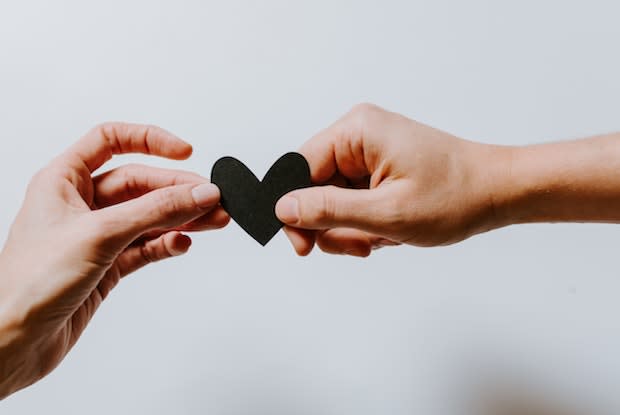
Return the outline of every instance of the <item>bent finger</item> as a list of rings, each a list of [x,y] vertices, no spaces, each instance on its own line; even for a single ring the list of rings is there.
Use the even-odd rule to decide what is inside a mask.
[[[369,256],[373,249],[373,236],[363,231],[345,228],[337,228],[323,231],[317,234],[317,244],[322,251],[330,254],[349,255],[359,257],[365,257]]]
[[[94,202],[97,207],[101,208],[124,202],[142,196],[151,191],[165,187],[183,184],[196,184],[209,182],[208,180],[195,173],[185,171],[159,168],[138,164],[130,164],[113,169],[93,178],[94,190]]]
[[[194,232],[199,232],[220,229],[228,225],[230,221],[230,216],[220,207],[216,207],[214,210],[186,224],[174,228],[164,229],[157,229],[147,232],[136,239],[134,243],[141,241],[154,239],[168,232],[176,231],[185,233]]]
[[[299,256],[305,256],[309,255],[312,251],[314,247],[315,243],[316,232],[315,231],[285,226],[284,231],[287,237],[291,243],[294,249]]]
[[[102,124],[94,128],[66,151],[66,155],[78,157],[87,167],[90,172],[95,171],[116,154],[139,153],[164,157],[177,160],[187,159],[192,154],[192,146],[171,133],[156,126],[114,122]]]
[[[327,253],[345,255],[350,255],[360,257],[365,257],[369,256],[371,252],[388,246],[397,246],[401,244],[390,240],[377,235],[355,229],[339,228],[324,231],[317,234],[317,244],[321,250]]]
[[[157,262],[165,259],[182,255],[190,249],[192,243],[191,238],[179,232],[174,231],[166,233],[155,239],[147,240],[131,246],[122,253],[117,260],[117,264],[121,278],[130,274],[151,263]]]
[[[320,132],[304,144],[299,151],[307,160],[310,166],[312,181],[318,184],[323,184],[336,174],[340,173],[348,179],[360,179],[371,175],[377,167],[379,155],[376,150],[379,146],[373,145],[369,142],[376,136],[376,130],[383,125],[385,116],[390,113],[372,104],[359,104],[352,108],[349,112],[327,128]]]
[[[220,229],[228,225],[231,219],[230,215],[220,206],[217,206],[210,212],[188,223],[174,229],[185,232],[199,232],[211,230]]]
[[[164,229],[174,229],[190,222],[206,214],[218,206],[220,198],[219,188],[211,183],[205,183],[200,185],[188,184],[167,187],[150,192],[142,196],[92,213],[96,216],[95,223],[100,228],[99,233],[105,228],[102,243],[109,245],[115,249],[122,249],[140,236],[152,231]]]

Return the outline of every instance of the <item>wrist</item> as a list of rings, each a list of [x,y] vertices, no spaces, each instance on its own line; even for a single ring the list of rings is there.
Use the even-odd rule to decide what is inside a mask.
[[[490,230],[518,223],[522,213],[519,208],[524,204],[529,192],[529,187],[522,181],[518,171],[521,169],[522,157],[522,148],[513,146],[493,146],[494,150],[488,161],[489,168],[488,171],[487,184],[489,191],[489,196],[492,206],[493,217]]]
[[[541,152],[541,146],[527,146],[523,147],[511,146],[494,146],[493,154],[488,160],[488,171],[487,184],[492,207],[493,217],[490,229],[498,228],[511,225],[536,221],[542,210],[545,200],[545,195],[549,195],[554,186],[553,182],[549,178],[554,176],[545,173],[542,168],[545,164],[546,155]]]
[[[512,172],[515,154],[517,150],[516,147],[474,143],[473,154],[475,177],[473,183],[475,187],[472,192],[475,196],[473,200],[476,211],[481,212],[476,217],[472,234],[480,233],[503,227],[512,224],[513,220],[511,208],[515,200],[519,197],[518,192],[513,183]]]
[[[540,152],[545,150],[541,145],[520,147],[506,147],[505,165],[498,172],[497,180],[494,187],[494,197],[497,215],[500,219],[502,226],[536,221],[536,212],[540,212],[545,196],[549,194],[554,186],[548,175],[543,172],[541,168],[544,164],[544,156]]]

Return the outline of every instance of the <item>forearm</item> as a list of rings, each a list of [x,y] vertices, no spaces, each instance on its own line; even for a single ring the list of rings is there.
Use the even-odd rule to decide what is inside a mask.
[[[0,295],[0,400],[38,380],[42,375],[41,369],[39,344],[33,339],[26,323],[26,314],[16,298],[18,290],[6,283],[9,275],[16,274],[15,270],[11,268],[10,261],[8,261],[5,252],[0,252],[0,291],[4,295]]]
[[[603,222],[620,223],[620,133],[579,140],[505,149],[508,154],[501,169],[503,173],[500,179],[496,181],[495,198],[498,215],[504,225],[511,224],[537,222]]]
[[[25,350],[29,346],[22,341],[22,337],[21,330],[15,326],[2,315],[0,323],[0,401],[14,392],[28,385],[36,380],[36,376],[33,375],[32,379],[28,380],[28,375],[33,373],[32,361],[27,361]]]

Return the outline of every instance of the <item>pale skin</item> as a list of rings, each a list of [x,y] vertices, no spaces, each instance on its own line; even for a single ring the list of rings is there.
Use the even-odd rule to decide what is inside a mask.
[[[0,399],[35,382],[53,370],[61,361],[76,342],[101,303],[122,278],[150,263],[183,254],[190,248],[191,240],[184,232],[221,228],[229,222],[229,216],[219,207],[219,190],[205,179],[193,173],[135,165],[127,165],[97,176],[93,173],[114,155],[124,153],[142,153],[180,160],[188,158],[193,151],[190,145],[169,133],[156,127],[125,124],[106,124],[96,128],[37,174],[30,183],[23,205],[11,229],[7,242],[0,256]]]
[[[476,234],[513,224],[537,222],[620,222],[620,134],[611,134],[579,140],[520,147],[490,145],[465,140],[369,104],[360,104],[332,125],[305,143],[300,150],[309,162],[313,183],[321,186],[295,191],[282,198],[276,206],[276,214],[287,226],[285,230],[298,255],[308,255],[316,243],[324,252],[366,257],[376,248],[394,245],[436,246],[456,243]]]
[[[476,234],[512,224],[535,222],[620,222],[620,134],[611,134],[587,139],[522,147],[489,145],[465,140],[372,105],[362,103],[300,148],[310,165],[314,187],[292,192],[279,201],[275,209],[297,254],[308,255],[316,244],[326,253],[368,256],[375,248],[396,245],[436,246],[459,242]],[[102,301],[123,277],[150,263],[186,253],[192,241],[183,232],[222,228],[230,221],[219,205],[219,189],[194,173],[133,165],[94,175],[114,154],[138,152],[182,160],[190,156],[192,146],[160,128],[126,124],[106,124],[93,130],[35,176],[0,257],[0,399],[37,381],[55,368],[74,345]]]

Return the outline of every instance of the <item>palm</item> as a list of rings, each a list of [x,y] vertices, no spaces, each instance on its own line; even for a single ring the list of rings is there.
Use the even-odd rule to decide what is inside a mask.
[[[32,268],[31,257],[41,258],[34,271],[28,275],[30,285],[38,287],[36,298],[26,291],[24,303],[37,302],[36,323],[29,328],[29,337],[39,345],[36,356],[30,357],[38,377],[44,376],[56,367],[75,344],[102,302],[123,277],[152,262],[184,253],[192,241],[180,232],[212,229],[224,226],[229,218],[221,208],[202,210],[192,204],[183,212],[167,212],[152,205],[166,198],[154,194],[148,199],[141,198],[148,193],[181,188],[190,189],[206,181],[196,174],[137,165],[123,166],[96,176],[92,175],[113,155],[125,152],[139,152],[180,159],[190,156],[191,147],[163,130],[151,127],[124,125],[103,126],[93,131],[66,153],[57,158],[31,181],[26,199],[5,248],[8,257],[14,258],[15,275]],[[148,213],[150,208],[155,220],[136,225],[131,219]],[[124,209],[135,212],[127,215],[118,212]],[[18,254],[28,252],[27,256]]]
[[[219,205],[219,191],[203,178],[193,173],[136,165],[127,165],[93,176],[113,155],[124,153],[143,153],[179,160],[186,159],[192,152],[191,146],[167,132],[156,127],[127,124],[105,124],[93,130],[37,174],[30,183],[25,201],[13,225],[8,239],[0,255],[0,300],[10,304],[11,313],[0,323],[0,328],[10,346],[0,348],[0,399],[40,379],[57,366],[76,342],[101,303],[121,278],[150,263],[187,252],[192,240],[181,232],[215,229],[225,226],[230,218]]]
[[[118,283],[122,276],[117,263],[118,259],[126,250],[121,247],[111,252],[100,252],[101,258],[93,261],[99,263],[104,263],[112,258],[112,263],[107,269],[103,267],[96,269],[86,266],[85,271],[91,273],[87,279],[100,282],[90,290],[77,290],[78,295],[65,295],[62,302],[55,307],[59,309],[74,309],[73,313],[66,316],[60,323],[60,328],[43,341],[40,351],[40,364],[42,375],[49,373],[59,364],[75,344],[85,329],[95,312],[112,289]],[[58,195],[63,195],[61,199],[57,199],[54,204],[58,212],[72,212],[72,215],[78,216],[86,214],[98,208],[94,204],[96,197],[95,184],[89,172],[79,169],[72,169],[54,179],[56,190],[51,194]]]

